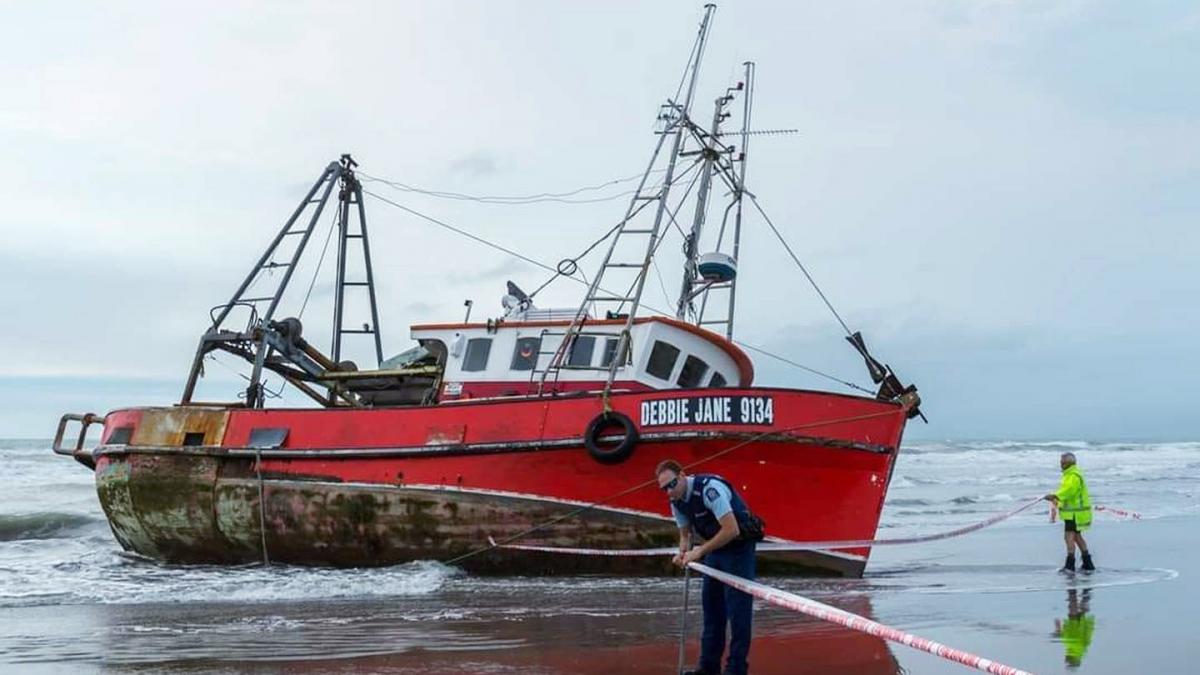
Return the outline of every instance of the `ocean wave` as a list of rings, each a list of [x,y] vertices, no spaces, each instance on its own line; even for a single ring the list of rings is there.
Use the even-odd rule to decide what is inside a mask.
[[[1013,495],[1005,493],[999,494],[985,495],[967,495],[956,497],[950,500],[952,503],[961,505],[987,503],[1010,502],[1017,500]]]
[[[887,499],[884,506],[899,507],[924,506],[928,506],[934,503],[925,499],[899,498],[894,499]]]
[[[61,537],[86,526],[102,522],[99,518],[80,514],[45,512],[40,513],[13,515],[0,515],[0,541],[13,541],[33,539],[47,539]]]
[[[436,592],[450,579],[461,574],[460,570],[432,561],[420,561],[384,568],[329,569],[292,566],[191,566],[159,564],[131,555],[106,552],[55,564],[43,570],[0,569],[0,606],[20,606],[87,603],[110,604],[182,603],[195,602],[265,602],[420,596]]]

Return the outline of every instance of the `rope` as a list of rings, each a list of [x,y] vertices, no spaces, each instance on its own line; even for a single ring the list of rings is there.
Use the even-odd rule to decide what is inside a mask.
[[[586,186],[565,192],[555,193],[548,192],[529,195],[513,196],[495,195],[485,196],[420,188],[397,181],[369,175],[358,170],[357,174],[369,182],[378,182],[400,191],[412,192],[437,198],[493,204],[505,204],[518,205],[545,202],[553,202],[575,204],[609,201],[631,194],[635,191],[626,191],[603,197],[572,200],[567,198],[584,192],[593,191],[639,179],[643,176],[644,171],[628,177],[610,180],[596,185]]]
[[[841,384],[855,390],[861,391],[874,396],[875,392],[872,390],[853,383],[793,361],[779,355],[770,352],[764,349],[739,340],[733,341],[740,346],[759,353],[784,363]]]
[[[364,189],[363,192],[384,202],[441,227],[461,235],[499,251],[551,272],[558,272],[555,268],[470,233],[384,197],[368,190]]]
[[[565,277],[585,286],[590,285],[585,281],[563,273],[560,269],[528,257],[478,236],[388,199],[368,190],[364,189],[364,193],[446,229],[543,269],[551,272],[552,276],[532,293],[531,298],[559,277]],[[871,390],[772,353],[760,348],[741,341],[734,341],[739,345],[760,353],[784,363],[838,383],[859,391],[874,394]],[[574,264],[581,258],[610,236],[629,219],[625,219],[615,225],[603,236],[586,249],[578,256],[560,261],[560,265],[568,261]],[[662,316],[673,316],[674,313],[644,303],[640,306]],[[682,205],[691,189],[690,184],[688,189],[674,212],[668,212],[674,222],[674,215]],[[675,183],[698,165],[694,164],[677,177]],[[823,294],[820,295],[832,312],[833,308]],[[661,236],[655,248],[654,254],[665,238]],[[637,214],[645,205],[638,207],[630,217]],[[850,332],[843,322],[843,328]],[[809,280],[816,286],[810,275]],[[801,266],[807,276],[807,271]],[[647,206],[652,202],[646,201]],[[818,287],[816,292],[821,293]],[[788,248],[789,254],[792,249]]]
[[[797,265],[827,307],[842,327],[848,336],[853,334],[848,326],[830,302],[814,279],[768,216],[759,204],[756,195],[746,192],[755,208],[764,219],[772,231],[790,256]]]
[[[759,543],[755,549],[761,551],[782,552],[863,548],[888,545],[906,545],[929,542],[957,537],[989,527],[1014,516],[1036,505],[1044,499],[1037,497],[1011,510],[972,524],[951,530],[932,534],[903,538],[859,540],[813,541],[806,542],[790,541],[775,541]],[[669,555],[677,552],[678,547],[669,547],[634,549],[594,549],[521,545],[504,545],[505,548],[538,552],[594,556],[652,556]]]
[[[258,481],[259,495],[260,540],[264,566],[271,566],[266,540],[265,509],[265,489],[261,469],[261,448],[256,448],[256,456],[255,469]]]
[[[451,565],[483,553],[502,547],[551,525],[576,516],[651,485],[657,486],[657,478],[652,478],[591,503],[576,508],[497,541],[489,538],[489,544],[447,560],[442,564]],[[907,412],[906,408],[835,419],[801,424],[786,428],[764,431],[729,447],[685,465],[681,469],[688,469],[713,460],[746,446],[770,435],[810,428],[829,426],[899,414],[904,416]]]
[[[308,288],[303,302],[297,316],[302,318],[321,269],[323,265],[323,261],[327,253],[330,241],[338,219],[337,213],[340,209],[334,211],[334,216],[331,220],[329,230],[323,246],[322,251]]]
[[[529,298],[531,299],[548,286],[560,276],[574,277],[574,270],[578,270],[578,262],[603,242],[614,234],[635,217],[644,209],[654,202],[648,199],[632,210],[627,216],[617,223],[602,236],[574,257],[560,260],[553,275],[530,294]],[[697,167],[699,163],[696,162],[676,176],[672,182],[672,186]],[[656,189],[664,189],[665,185],[660,185]],[[572,269],[570,273],[564,272],[564,269]]]
[[[689,567],[729,586],[775,606],[794,611],[916,649],[995,675],[1031,675],[1025,671],[923,638],[826,604],[715,569],[694,561]]]

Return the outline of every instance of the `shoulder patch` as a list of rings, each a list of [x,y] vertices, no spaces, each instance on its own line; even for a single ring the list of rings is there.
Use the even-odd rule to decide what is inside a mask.
[[[719,493],[715,487],[708,487],[705,492],[705,495],[710,501],[718,499]]]

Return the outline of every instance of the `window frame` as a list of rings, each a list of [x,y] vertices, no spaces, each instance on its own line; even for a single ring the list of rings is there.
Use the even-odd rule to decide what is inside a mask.
[[[524,337],[518,337],[515,341],[509,370],[514,371],[531,371],[535,370],[539,359],[539,354],[541,347],[541,336],[526,336]],[[521,348],[523,344],[528,344],[532,343],[534,348],[529,359],[527,364],[519,362],[519,359],[526,359],[521,354]]]
[[[703,381],[711,368],[707,362],[692,354],[687,354],[679,375],[676,379],[676,385],[684,389],[700,388]],[[689,366],[693,366],[698,363],[701,369],[694,376],[691,384],[685,384],[683,380],[685,376],[688,372]]]
[[[678,347],[668,342],[661,340],[655,340],[651,348],[644,370],[648,375],[667,382],[671,382],[671,376],[682,352]],[[674,352],[671,358],[669,368],[662,376],[651,368],[656,366],[656,355],[660,350],[661,347]]]
[[[464,372],[481,372],[486,371],[490,360],[490,351],[492,346],[493,338],[485,337],[469,338],[464,349],[461,370]],[[482,364],[472,364],[471,359],[476,350],[473,345],[485,345],[483,349]],[[470,367],[473,365],[478,365],[478,367]]]
[[[594,358],[597,338],[593,335],[576,335],[573,339],[567,357],[567,367],[581,368],[590,367]],[[581,344],[587,344],[586,354],[586,358],[580,359],[576,359]]]

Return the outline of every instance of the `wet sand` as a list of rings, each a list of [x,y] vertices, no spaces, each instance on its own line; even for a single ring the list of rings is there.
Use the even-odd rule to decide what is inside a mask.
[[[96,505],[91,477],[36,447],[9,450],[8,465],[20,478],[14,491],[0,499],[0,584],[0,673],[118,672],[155,673],[466,673],[471,674],[672,673],[677,665],[682,579],[562,578],[478,578],[430,562],[365,571],[273,567],[216,568],[161,565],[121,555]],[[878,547],[861,580],[767,578],[763,581],[937,641],[1036,673],[1200,673],[1200,651],[1192,634],[1191,609],[1200,595],[1197,485],[1200,445],[1088,448],[1097,500],[1147,512],[1145,521],[1119,521],[1100,514],[1088,538],[1101,571],[1093,575],[1064,576],[1055,571],[1062,558],[1061,525],[1046,523],[1045,512],[1029,513],[965,537],[912,547]],[[900,465],[880,536],[900,536],[964,525],[1005,509],[1045,480],[1028,467],[1057,459],[1058,443],[1014,448],[993,444],[910,451]],[[760,603],[756,609],[751,673],[965,673],[971,670],[920,652]],[[693,581],[687,645],[689,666],[699,650],[698,583]],[[983,460],[992,470],[983,476],[966,471]]]
[[[671,673],[676,663],[681,600],[680,580],[490,580],[454,577],[432,598],[271,604],[173,603],[98,606],[9,608],[0,629],[3,656],[21,672],[110,670],[135,672],[532,673]],[[1195,519],[1177,517],[1135,522],[1104,521],[1091,538],[1101,570],[1093,575],[1064,576],[1054,571],[1060,557],[1056,527],[997,529],[924,549],[882,549],[864,580],[766,579],[771,583],[938,641],[1038,673],[1196,672],[1200,657],[1188,616],[1197,595]],[[969,669],[911,649],[769,606],[758,605],[751,661],[753,673],[962,673]],[[1064,632],[1072,623],[1092,627],[1077,667],[1069,664]],[[700,615],[690,614],[689,663],[695,658]]]

